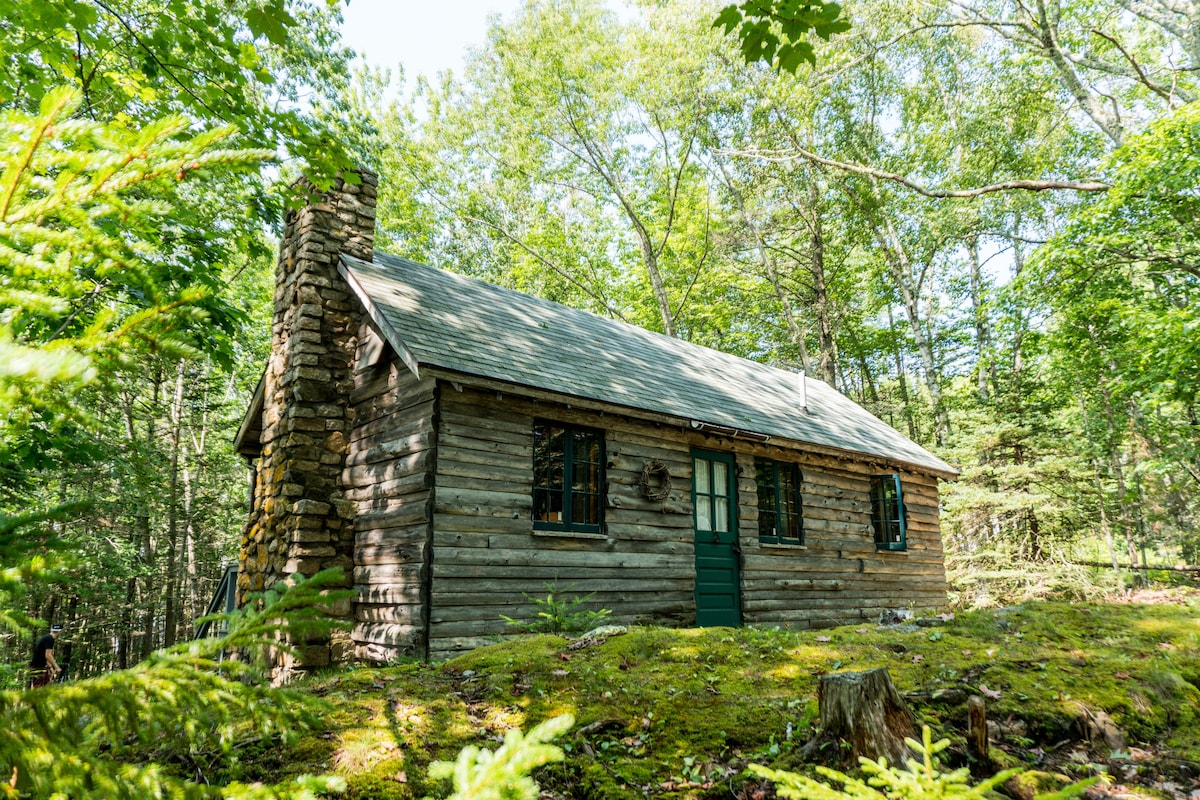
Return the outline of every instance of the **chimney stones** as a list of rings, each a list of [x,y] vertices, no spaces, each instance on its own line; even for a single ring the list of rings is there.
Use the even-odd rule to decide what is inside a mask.
[[[361,320],[350,289],[337,270],[341,253],[365,260],[372,260],[375,224],[376,176],[363,171],[357,184],[338,177],[329,192],[317,193],[308,183],[302,183],[313,195],[302,209],[287,212],[276,273],[271,352],[265,378],[260,459],[257,466],[255,500],[242,540],[238,599],[296,575],[310,576],[329,567],[343,567],[346,585],[352,584],[353,505],[344,501],[342,476],[352,421],[349,394],[353,386],[353,361]],[[319,667],[344,658],[350,651],[349,636],[335,634],[331,641],[298,642],[295,661],[282,667]],[[335,616],[351,617],[353,611],[349,601],[331,609]]]

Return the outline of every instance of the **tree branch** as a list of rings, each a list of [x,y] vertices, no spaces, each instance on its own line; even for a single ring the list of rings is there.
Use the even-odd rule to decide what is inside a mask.
[[[219,119],[223,118],[201,98],[172,71],[172,65],[165,63],[153,49],[145,43],[128,21],[108,5],[100,0],[93,0],[98,6],[112,16],[130,35],[137,46],[144,51],[151,60],[166,73],[175,84],[198,104]],[[191,68],[184,67],[189,72]]]
[[[1141,83],[1167,101],[1169,107],[1173,106],[1173,98],[1155,82],[1151,81],[1142,68],[1132,56],[1122,45],[1118,39],[1092,27],[1089,32],[1109,42],[1122,54],[1132,67]]]
[[[823,157],[795,145],[793,153],[763,150],[721,151],[729,155],[762,159],[768,161],[784,163],[803,158],[813,163],[851,173],[863,175],[899,184],[924,196],[937,199],[960,199],[973,198],[992,193],[1015,190],[1039,192],[1053,190],[1064,190],[1084,192],[1103,192],[1112,188],[1111,184],[1098,181],[1018,180],[1013,180],[967,189],[947,189],[929,188],[905,176],[856,163],[839,161]]]

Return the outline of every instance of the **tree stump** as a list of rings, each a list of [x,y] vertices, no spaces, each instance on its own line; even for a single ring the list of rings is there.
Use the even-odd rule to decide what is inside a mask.
[[[915,719],[895,687],[886,668],[879,668],[864,672],[843,672],[821,676],[818,691],[820,731],[801,751],[801,755],[809,756],[826,742],[847,742],[853,756],[875,759],[885,756],[889,764],[903,765],[913,754],[905,741],[905,737],[916,738]]]
[[[986,710],[986,704],[982,697],[973,695],[968,698],[968,734],[967,741],[970,754],[977,759],[986,762],[989,758],[989,747]]]

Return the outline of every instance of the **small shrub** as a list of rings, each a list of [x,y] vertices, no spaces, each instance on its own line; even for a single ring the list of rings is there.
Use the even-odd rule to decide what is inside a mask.
[[[565,591],[555,583],[547,583],[545,587],[547,594],[545,598],[536,598],[524,593],[525,598],[540,608],[534,619],[527,621],[517,620],[507,616],[500,615],[509,625],[526,632],[559,634],[584,632],[593,628],[602,620],[612,613],[609,609],[592,610],[582,607],[594,596],[594,592],[584,596],[573,595],[568,597],[564,596]]]
[[[876,761],[860,757],[861,768],[869,777],[864,781],[827,767],[815,767],[818,773],[841,784],[841,789],[808,777],[755,764],[749,765],[749,772],[775,782],[780,796],[793,800],[898,800],[986,800],[997,787],[1022,772],[1023,768],[1005,770],[974,786],[969,781],[969,770],[965,767],[949,772],[941,772],[935,755],[950,745],[948,739],[933,743],[930,728],[923,728],[923,741],[905,740],[922,760],[909,759],[904,771],[889,765],[884,757]],[[1053,794],[1040,795],[1034,800],[1066,800],[1080,795],[1099,778],[1094,778],[1073,784]]]
[[[429,777],[438,780],[453,778],[454,792],[448,800],[538,800],[539,786],[529,775],[538,766],[564,759],[563,750],[548,743],[565,732],[575,723],[572,715],[561,715],[539,724],[526,735],[515,729],[509,731],[502,746],[495,751],[468,746],[460,752],[456,762],[435,762],[429,766]]]

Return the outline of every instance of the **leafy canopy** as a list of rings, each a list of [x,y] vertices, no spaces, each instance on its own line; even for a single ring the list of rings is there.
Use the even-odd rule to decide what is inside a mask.
[[[88,117],[142,122],[180,113],[192,120],[237,124],[243,138],[255,146],[284,147],[324,177],[345,166],[343,149],[307,111],[311,99],[332,96],[345,84],[351,52],[339,40],[340,9],[334,0],[69,0],[0,0],[0,107],[33,109],[58,86],[68,84],[80,91]]]
[[[183,214],[177,187],[198,170],[228,170],[257,165],[272,157],[271,151],[226,147],[236,129],[227,125],[193,133],[186,118],[176,115],[138,126],[78,118],[82,93],[62,86],[44,95],[36,115],[12,109],[0,116],[0,149],[6,166],[0,176],[0,365],[0,409],[18,429],[48,408],[66,418],[79,413],[71,398],[79,387],[96,378],[105,359],[119,359],[135,343],[158,352],[184,354],[196,351],[187,330],[208,317],[220,284],[196,259],[175,263],[184,246],[170,239],[172,220]]]

